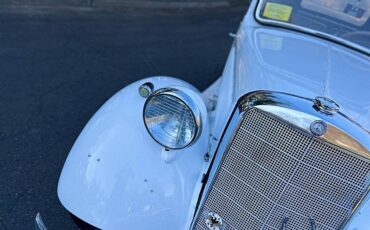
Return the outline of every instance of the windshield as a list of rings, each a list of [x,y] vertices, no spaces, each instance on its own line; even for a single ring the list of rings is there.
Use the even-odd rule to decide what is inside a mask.
[[[259,22],[281,26],[310,33],[329,38],[360,50],[368,54],[370,53],[370,24],[369,20],[370,10],[370,0],[260,0],[256,12],[256,17]]]

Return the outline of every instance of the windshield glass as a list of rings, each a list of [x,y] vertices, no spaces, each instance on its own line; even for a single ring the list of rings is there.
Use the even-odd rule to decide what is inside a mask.
[[[329,38],[345,44],[370,54],[370,24],[369,20],[370,10],[370,0],[260,0],[256,12],[256,19],[262,23],[272,24],[306,32],[311,33]]]

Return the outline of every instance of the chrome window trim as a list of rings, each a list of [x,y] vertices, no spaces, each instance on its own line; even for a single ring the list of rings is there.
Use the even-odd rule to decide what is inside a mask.
[[[183,149],[193,144],[198,138],[201,134],[202,126],[202,115],[200,110],[192,96],[196,93],[188,88],[176,86],[172,87],[168,87],[159,89],[155,91],[147,98],[143,107],[143,119],[144,125],[147,131],[154,141],[155,141],[162,146],[169,149],[176,150]],[[147,125],[145,121],[145,109],[149,101],[154,97],[160,95],[167,95],[175,97],[181,101],[191,110],[193,118],[194,118],[196,126],[195,134],[193,138],[186,146],[179,148],[172,148],[164,145],[156,140],[148,129]]]
[[[335,128],[354,138],[359,143],[368,144],[364,146],[366,152],[361,154],[354,154],[356,156],[370,161],[370,134],[364,129],[340,112],[329,115],[321,112],[314,107],[315,99],[311,99],[294,95],[279,92],[263,91],[257,91],[245,95],[239,99],[226,126],[222,136],[215,151],[211,154],[212,160],[208,169],[202,191],[207,192],[201,192],[194,217],[192,222],[191,229],[193,229],[197,217],[212,185],[212,182],[219,168],[219,164],[222,160],[225,152],[230,146],[233,139],[236,134],[236,128],[239,127],[243,119],[244,114],[251,109],[255,108],[260,109],[280,119],[281,119],[307,133],[314,135],[303,125],[298,125],[291,120],[284,118],[272,110],[280,111],[284,110],[292,112],[297,111],[298,118],[307,119],[319,119],[325,122],[329,125]],[[370,195],[370,184],[362,197],[353,208],[352,212],[343,223],[341,229],[344,229],[354,214],[361,205],[363,200]],[[318,138],[327,142],[345,149],[349,150],[351,154],[356,151],[345,146],[333,143],[324,136]]]
[[[258,0],[257,6],[254,13],[254,18],[255,16],[256,21],[264,25],[276,26],[281,28],[294,30],[295,31],[301,32],[312,35],[338,43],[350,48],[354,49],[367,55],[370,55],[370,49],[369,49],[365,47],[341,38],[325,33],[319,31],[304,27],[280,21],[268,19],[260,17],[259,11],[260,12],[261,12],[263,5],[261,0]]]

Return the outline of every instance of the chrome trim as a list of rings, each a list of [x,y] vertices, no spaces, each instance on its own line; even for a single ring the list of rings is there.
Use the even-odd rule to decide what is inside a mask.
[[[277,26],[283,28],[289,29],[314,35],[315,36],[333,41],[357,50],[368,55],[370,55],[370,49],[369,49],[365,47],[349,41],[332,35],[315,30],[296,25],[280,21],[273,20],[262,18],[259,16],[259,12],[261,12],[263,5],[261,0],[259,0],[257,4],[257,5],[254,16],[255,16],[256,20],[262,24],[269,25]]]
[[[339,112],[329,116],[314,109],[314,99],[306,98],[284,93],[267,91],[257,91],[245,95],[237,102],[225,130],[217,147],[213,153],[211,153],[212,159],[207,175],[208,180],[204,186],[205,193],[201,194],[200,202],[195,216],[199,216],[200,207],[204,204],[208,191],[210,191],[214,177],[218,169],[218,164],[221,162],[225,152],[230,146],[233,139],[236,134],[235,129],[239,126],[242,121],[243,115],[249,110],[253,108],[258,108],[279,118],[307,133],[311,133],[309,126],[310,122],[314,120],[321,120],[327,123],[328,127],[328,131],[326,135],[318,137],[328,142],[356,153],[357,156],[370,161],[370,136],[368,132],[350,119],[345,115]],[[370,186],[363,196],[355,206],[348,219],[343,222],[343,229],[366,197],[370,196]],[[335,137],[338,135],[342,135],[339,142]],[[192,229],[196,221],[196,217],[192,223]]]
[[[174,87],[168,87],[159,89],[153,92],[146,100],[143,109],[143,119],[145,127],[152,138],[158,143],[166,148],[176,150],[185,148],[189,146],[195,142],[200,135],[202,128],[202,118],[201,120],[202,115],[201,112],[194,99],[193,99],[196,92],[188,88],[184,87],[176,86],[172,86]],[[195,134],[193,138],[186,146],[178,148],[172,148],[167,146],[162,143],[158,142],[156,139],[148,129],[147,125],[145,121],[145,109],[147,105],[148,102],[154,97],[158,96],[159,95],[169,95],[175,97],[183,102],[191,111],[196,124],[196,129]]]
[[[352,151],[356,152],[365,157],[370,159],[370,151],[359,142],[344,131],[339,128],[331,123],[326,122],[325,119],[295,110],[289,109],[291,108],[273,106],[269,105],[258,105],[254,106],[269,113],[274,115],[287,122],[298,127],[308,133],[317,136],[321,136],[321,138],[331,143]],[[312,132],[311,125],[319,121],[324,121],[327,127],[327,129],[325,133],[321,135],[316,135],[318,134]]]
[[[314,99],[314,104],[317,109],[321,112],[325,113],[329,115],[339,112],[340,108],[340,106],[334,101],[328,98],[319,96]]]
[[[153,83],[147,82],[141,85],[140,86],[138,91],[139,91],[140,96],[144,97],[142,98],[146,98],[148,97],[152,94],[154,87]]]
[[[40,213],[37,213],[36,217],[35,218],[35,230],[47,230],[47,229],[44,223]]]
[[[207,216],[205,220],[206,225],[208,229],[213,230],[221,230],[223,226],[223,221],[221,217],[216,213],[210,212]]]
[[[370,135],[356,123],[348,119],[345,115],[340,112],[328,115],[328,114],[319,112],[315,108],[315,99],[304,98],[282,93],[276,93],[259,91],[261,92],[253,93],[243,99],[239,106],[241,111],[245,111],[247,108],[256,107],[266,111],[284,120],[289,123],[298,127],[312,135],[310,127],[311,123],[318,120],[324,121],[327,125],[327,132],[323,135],[319,137],[328,142],[348,150],[354,152],[363,157],[370,159]]]

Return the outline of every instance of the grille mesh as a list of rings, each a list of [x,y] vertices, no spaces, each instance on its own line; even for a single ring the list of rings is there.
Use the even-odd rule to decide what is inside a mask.
[[[352,153],[308,135],[270,115],[257,109],[252,109],[246,113],[233,139],[220,164],[204,203],[194,225],[194,230],[208,229],[204,223],[206,215],[210,212],[215,212],[222,217],[224,224],[223,229],[280,229],[284,218],[289,217],[288,229],[310,229],[309,219],[314,219],[318,229],[338,229],[349,214],[368,186],[368,178],[370,170],[370,162]]]

